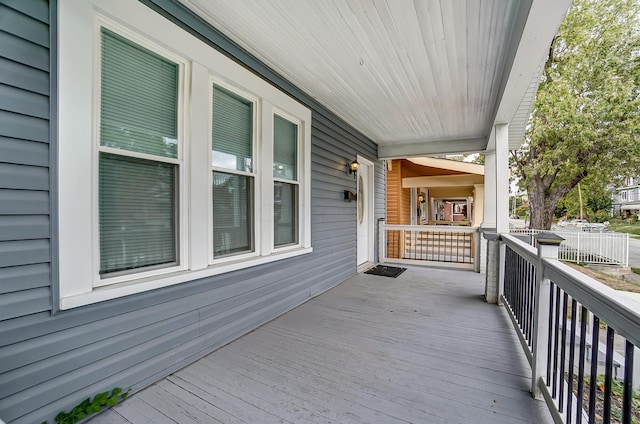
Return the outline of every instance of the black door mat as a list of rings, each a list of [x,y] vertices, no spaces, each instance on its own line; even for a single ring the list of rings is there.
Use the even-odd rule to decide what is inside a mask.
[[[378,265],[364,272],[367,274],[396,278],[406,270],[406,268],[395,267],[389,266]]]

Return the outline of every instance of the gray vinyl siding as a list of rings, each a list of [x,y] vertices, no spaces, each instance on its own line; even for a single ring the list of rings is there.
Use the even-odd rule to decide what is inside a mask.
[[[376,145],[204,23],[180,5],[169,0],[143,1],[172,20],[189,23],[187,30],[224,51],[312,109],[312,254],[65,311],[56,311],[51,299],[56,297],[56,149],[55,126],[55,91],[49,88],[56,79],[55,66],[50,67],[50,55],[55,58],[55,29],[56,1],[0,0],[0,419],[13,423],[53,422],[55,415],[102,391],[118,386],[137,391],[350,277],[356,272],[356,203],[342,200],[343,190],[355,191],[356,181],[346,173],[346,164],[359,154],[375,161],[376,219],[384,216],[384,165],[377,160]]]
[[[51,310],[50,273],[51,254],[49,214],[49,90],[49,9],[46,1],[25,2],[16,0],[8,1],[2,0],[0,4],[0,321]]]

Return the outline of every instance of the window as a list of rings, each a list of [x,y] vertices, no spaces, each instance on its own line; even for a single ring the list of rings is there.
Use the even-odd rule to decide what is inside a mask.
[[[310,110],[138,2],[60,0],[59,71],[59,277],[60,309],[66,309],[270,262],[311,252],[310,237]]]
[[[101,70],[100,117],[98,158],[99,166],[99,240],[100,260],[99,273],[102,278],[142,269],[174,265],[178,264],[177,227],[178,169],[181,165],[178,155],[178,103],[179,65],[133,43],[105,28],[101,28]]]
[[[254,196],[253,149],[253,107],[252,103],[214,84],[213,88],[212,119],[212,163],[213,171],[212,186],[213,208],[213,240],[214,258],[232,254],[254,250],[253,233],[253,200]]]
[[[274,114],[274,133],[273,166],[274,190],[274,242],[277,247],[298,243],[298,176],[297,172],[298,154],[298,125]]]

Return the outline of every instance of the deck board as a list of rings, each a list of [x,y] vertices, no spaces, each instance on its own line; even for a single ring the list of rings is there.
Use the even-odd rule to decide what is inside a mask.
[[[528,391],[530,383],[528,365],[504,309],[482,302],[483,275],[462,271],[411,267],[397,279],[361,274],[237,340],[133,396],[92,421],[99,424],[154,423],[323,423],[540,423],[551,422],[543,402],[532,399]]]

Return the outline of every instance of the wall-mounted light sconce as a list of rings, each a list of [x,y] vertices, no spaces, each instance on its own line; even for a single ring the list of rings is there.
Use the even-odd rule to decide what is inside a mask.
[[[357,160],[354,160],[346,166],[348,167],[347,168],[348,174],[353,174],[357,173],[358,167],[359,169],[359,162],[358,164]],[[355,179],[355,175],[354,176]]]
[[[350,201],[357,200],[357,194],[350,191],[349,190],[345,190],[344,193],[344,200],[346,201]]]
[[[418,203],[424,203],[425,201],[425,199],[423,195],[421,194],[417,196]]]

